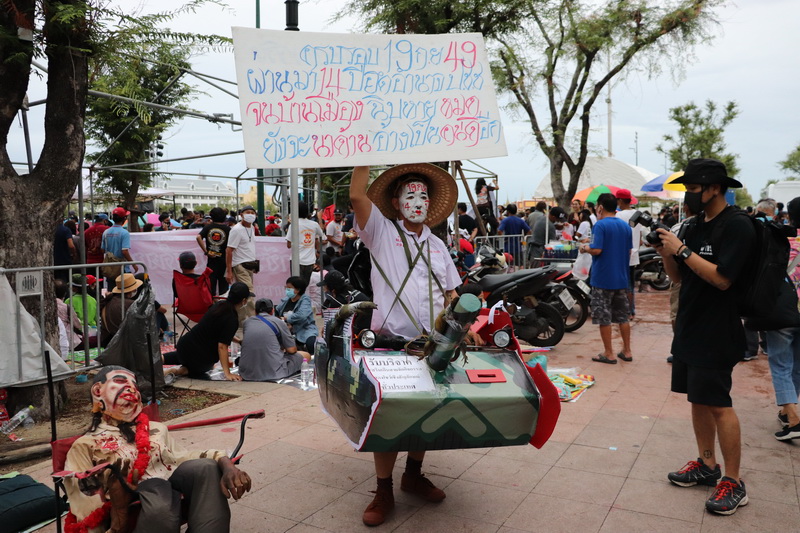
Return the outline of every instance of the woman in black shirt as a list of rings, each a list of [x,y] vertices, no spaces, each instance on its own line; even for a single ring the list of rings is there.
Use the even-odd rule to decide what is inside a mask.
[[[228,357],[228,349],[238,328],[238,309],[244,307],[252,295],[245,283],[237,282],[231,286],[226,299],[217,303],[209,309],[197,325],[181,337],[177,345],[177,351],[165,354],[164,364],[181,364],[179,368],[169,372],[177,376],[186,375],[193,378],[206,379],[206,373],[219,361],[227,380],[240,381],[241,377],[230,372],[230,363]]]

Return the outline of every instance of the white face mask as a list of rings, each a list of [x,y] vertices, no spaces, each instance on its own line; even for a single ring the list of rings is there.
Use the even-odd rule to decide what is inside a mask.
[[[413,181],[403,185],[398,199],[400,211],[404,218],[413,223],[423,223],[427,217],[429,205],[428,189],[426,184],[420,181]]]
[[[248,213],[243,215],[243,220],[250,224],[254,223],[256,219],[256,215]]]

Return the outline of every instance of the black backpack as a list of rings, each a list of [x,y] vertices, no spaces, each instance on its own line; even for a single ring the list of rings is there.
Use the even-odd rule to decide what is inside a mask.
[[[790,226],[780,226],[774,222],[752,217],[742,210],[729,206],[718,216],[722,217],[712,233],[712,241],[716,249],[721,241],[721,235],[725,222],[734,216],[742,216],[752,223],[756,236],[754,248],[751,252],[751,260],[733,287],[739,292],[739,309],[741,317],[754,319],[770,317],[775,308],[775,303],[787,277],[786,269],[789,263],[790,245],[787,237],[796,235],[796,230]]]

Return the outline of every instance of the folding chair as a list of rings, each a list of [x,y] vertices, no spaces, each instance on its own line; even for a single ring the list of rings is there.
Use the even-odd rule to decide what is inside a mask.
[[[183,329],[178,338],[188,330],[190,331],[189,321],[199,322],[203,316],[211,306],[213,302],[213,297],[211,291],[210,274],[212,270],[207,268],[199,277],[193,278],[178,271],[173,271],[173,279],[176,295],[173,306],[173,329],[177,335],[177,320],[182,324]]]
[[[81,435],[57,440],[51,442],[53,471],[52,476],[57,502],[66,492],[64,486],[64,480],[73,477],[81,479],[95,475],[104,469],[110,466],[109,463],[102,463],[85,472],[73,472],[64,470],[67,455],[72,445]],[[237,465],[242,455],[237,455],[244,442],[247,419],[265,418],[265,410],[259,410],[248,413],[232,415],[218,418],[181,423],[167,426],[169,431],[241,421],[239,442],[230,456],[232,461]],[[152,403],[144,407],[143,412],[152,420],[159,421],[158,404]],[[135,526],[135,518],[138,513],[138,502],[134,502],[130,505],[135,509],[130,518]],[[57,531],[61,533],[61,516],[57,520]],[[185,516],[183,520],[185,524]]]

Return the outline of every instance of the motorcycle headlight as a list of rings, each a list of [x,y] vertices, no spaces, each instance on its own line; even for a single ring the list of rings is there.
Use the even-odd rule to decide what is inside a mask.
[[[359,342],[361,346],[367,349],[370,349],[374,347],[376,343],[376,335],[374,331],[367,329],[361,332],[359,336]]]
[[[501,329],[494,332],[493,336],[493,340],[494,344],[498,347],[503,348],[507,347],[511,342],[511,335],[509,331],[505,329]]]

